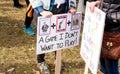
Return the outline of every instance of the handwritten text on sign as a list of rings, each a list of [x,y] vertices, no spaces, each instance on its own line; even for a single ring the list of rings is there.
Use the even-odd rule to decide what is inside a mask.
[[[79,44],[80,27],[81,23],[81,13],[77,13],[73,15],[69,14],[64,14],[54,15],[50,18],[39,17],[38,19],[37,28],[37,54],[40,54],[54,51],[66,48],[73,46],[75,46]]]

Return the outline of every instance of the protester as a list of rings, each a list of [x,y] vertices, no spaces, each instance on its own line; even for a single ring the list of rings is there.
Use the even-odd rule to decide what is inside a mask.
[[[27,10],[24,24],[24,32],[25,32],[30,35],[34,35],[35,34],[32,30],[36,27],[34,26],[32,26],[31,23],[33,19],[33,13],[34,11],[29,1],[30,0],[26,0],[27,8]]]
[[[85,2],[84,0],[78,0],[78,4],[77,11],[82,12],[84,13],[85,9],[84,1]]]
[[[74,14],[76,11],[75,7],[76,9],[76,0],[46,0],[48,1],[44,0],[30,0],[30,2],[33,8],[34,8],[35,18],[36,24],[37,22],[37,17],[41,15],[42,16],[46,17],[50,17],[54,14],[60,14],[69,12],[70,13]],[[40,54],[38,55],[37,56],[38,64],[40,68],[40,70],[45,72],[46,74],[50,74],[50,72],[48,68],[46,62],[45,64],[45,59],[44,58],[45,54]]]
[[[102,7],[102,10],[107,13],[106,14],[105,26],[103,40],[101,52],[100,64],[101,70],[104,74],[119,74],[118,65],[118,61],[120,57],[120,0],[103,0],[103,2],[101,1],[102,2],[98,1],[90,2],[89,7],[90,5],[91,11],[95,11],[94,10],[95,5],[97,7]]]
[[[14,7],[18,8],[22,8],[23,6],[24,5],[20,4],[18,0],[13,0],[14,4]]]

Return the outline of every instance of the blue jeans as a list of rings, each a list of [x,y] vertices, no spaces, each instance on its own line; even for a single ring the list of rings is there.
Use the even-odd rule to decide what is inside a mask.
[[[118,68],[119,70],[118,65],[118,60],[113,60],[104,58],[100,58],[100,65],[101,71],[105,74],[119,74],[119,71]]]

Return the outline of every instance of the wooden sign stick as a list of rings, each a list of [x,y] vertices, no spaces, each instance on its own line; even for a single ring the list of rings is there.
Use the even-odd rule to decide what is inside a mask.
[[[56,53],[56,57],[55,68],[55,74],[60,74],[61,70],[61,58],[62,50],[58,50]]]
[[[89,66],[85,65],[85,69],[84,74],[88,74],[88,67]]]

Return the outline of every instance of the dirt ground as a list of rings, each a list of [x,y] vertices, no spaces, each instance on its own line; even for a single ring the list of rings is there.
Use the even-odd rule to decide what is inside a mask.
[[[42,73],[41,73],[38,67],[37,68],[36,53],[36,35],[32,36],[30,36],[23,31],[23,26],[25,18],[25,15],[27,7],[25,2],[24,0],[20,0],[20,3],[24,5],[24,7],[20,9],[13,7],[13,0],[0,0],[0,74],[39,74],[34,72],[40,72],[40,74],[44,74]],[[62,51],[62,61],[63,67],[61,71],[61,74],[85,74],[83,73],[84,71],[85,64],[84,62],[80,55],[80,46],[75,46],[77,47],[68,48]],[[55,70],[54,57],[54,53],[53,52],[46,54],[45,58],[47,63],[48,63],[51,73],[52,74],[54,74]],[[33,20],[32,24],[35,25],[34,21]],[[36,30],[34,30],[35,32],[36,34]]]

